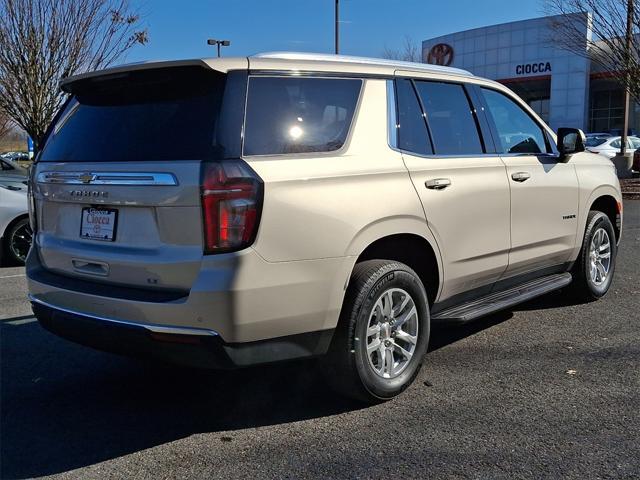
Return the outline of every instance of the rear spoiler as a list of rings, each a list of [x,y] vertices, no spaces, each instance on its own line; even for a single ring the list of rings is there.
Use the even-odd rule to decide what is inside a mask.
[[[67,93],[71,91],[70,85],[76,82],[87,79],[120,74],[133,71],[168,68],[190,66],[197,66],[217,71],[222,73],[226,73],[232,70],[237,70],[248,69],[248,59],[245,57],[230,57],[226,58],[202,59],[194,59],[170,61],[156,61],[132,63],[95,71],[80,74],[64,78],[60,81],[59,86],[61,90]]]

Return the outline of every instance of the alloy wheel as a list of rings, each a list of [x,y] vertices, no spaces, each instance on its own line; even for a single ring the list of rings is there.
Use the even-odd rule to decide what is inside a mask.
[[[27,255],[31,245],[33,234],[32,230],[28,222],[25,222],[14,230],[9,242],[9,247],[11,252],[16,259],[22,262],[26,260]]]
[[[606,282],[609,275],[611,264],[611,243],[609,235],[604,228],[599,228],[593,235],[590,246],[589,253],[589,272],[591,280],[595,285],[599,286]]]
[[[414,300],[405,290],[398,288],[393,288],[385,291],[381,294],[375,303],[369,318],[366,335],[367,355],[370,366],[376,374],[386,379],[395,378],[405,370],[414,354],[418,339],[418,314]]]

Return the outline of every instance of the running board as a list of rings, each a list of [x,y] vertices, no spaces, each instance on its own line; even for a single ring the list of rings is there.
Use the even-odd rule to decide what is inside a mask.
[[[501,292],[493,293],[476,300],[446,309],[432,316],[432,320],[441,320],[465,322],[499,311],[529,300],[552,291],[559,289],[571,283],[572,277],[570,273],[563,273],[546,276],[535,280],[533,280]]]

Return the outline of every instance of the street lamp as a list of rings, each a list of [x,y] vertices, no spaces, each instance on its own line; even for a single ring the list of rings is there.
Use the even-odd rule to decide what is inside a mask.
[[[229,46],[231,42],[228,40],[224,40],[208,39],[207,42],[208,45],[216,45],[217,47],[217,56],[221,58],[221,46]]]

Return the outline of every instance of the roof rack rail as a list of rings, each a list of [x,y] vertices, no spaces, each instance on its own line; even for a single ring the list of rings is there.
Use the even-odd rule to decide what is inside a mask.
[[[265,58],[269,59],[320,61],[348,63],[365,65],[395,67],[399,69],[408,69],[429,72],[445,73],[468,76],[474,76],[471,72],[457,68],[430,64],[375,58],[343,55],[297,52],[277,52],[266,52],[253,55],[249,58]]]

